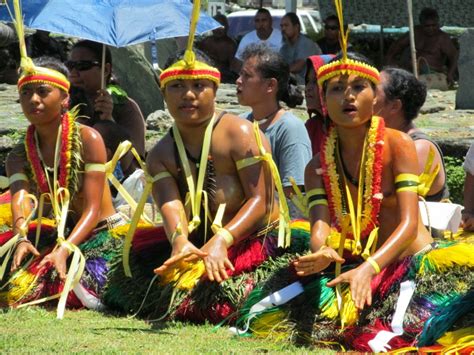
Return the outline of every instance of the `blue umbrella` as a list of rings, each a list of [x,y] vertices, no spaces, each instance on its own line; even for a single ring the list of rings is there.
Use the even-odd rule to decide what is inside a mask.
[[[121,47],[159,39],[184,36],[188,36],[192,7],[190,0],[23,0],[22,5],[25,27],[43,30],[65,35],[87,39],[117,47]],[[221,25],[209,16],[202,12],[197,28],[198,34],[220,27]],[[5,6],[0,6],[0,21],[12,21]],[[8,0],[9,7],[13,10],[12,0]]]

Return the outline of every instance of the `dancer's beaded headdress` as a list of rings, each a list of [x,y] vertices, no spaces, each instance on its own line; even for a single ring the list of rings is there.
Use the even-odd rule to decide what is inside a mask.
[[[350,59],[347,56],[348,39],[349,33],[349,28],[344,29],[344,23],[342,5],[342,0],[335,0],[335,4],[339,21],[340,31],[340,37],[342,56],[339,60],[330,62],[330,63],[319,68],[317,75],[318,79],[318,84],[321,86],[329,79],[339,75],[350,74],[355,74],[371,81],[375,84],[378,84],[380,80],[380,72],[374,67],[365,63]]]
[[[21,74],[17,84],[19,91],[25,84],[36,83],[45,83],[51,85],[67,92],[69,91],[70,83],[66,77],[61,73],[53,69],[35,66],[32,60],[27,54],[26,47],[23,20],[20,5],[18,0],[13,2],[14,10],[14,24],[18,36],[21,59],[20,67],[21,71]]]
[[[207,64],[196,60],[195,58],[195,54],[192,49],[200,10],[200,0],[195,0],[194,3],[190,28],[190,31],[188,39],[187,46],[183,59],[176,62],[161,73],[160,78],[160,85],[163,89],[169,81],[180,79],[184,80],[197,79],[207,79],[212,81],[218,85],[220,84],[221,75],[218,69]]]

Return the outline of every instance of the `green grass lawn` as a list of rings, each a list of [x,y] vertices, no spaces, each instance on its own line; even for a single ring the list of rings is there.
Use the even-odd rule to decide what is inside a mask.
[[[27,309],[11,310],[4,310],[0,316],[0,353],[57,353],[76,352],[137,353],[255,353],[306,353],[315,351],[319,354],[333,352],[319,349],[302,348],[287,344],[275,343],[269,340],[246,337],[234,337],[228,331],[226,326],[214,331],[212,325],[193,325],[175,322],[167,323],[149,323],[139,319],[110,316],[87,310],[75,311],[67,311],[63,320],[57,320],[55,311],[37,307],[32,307]]]

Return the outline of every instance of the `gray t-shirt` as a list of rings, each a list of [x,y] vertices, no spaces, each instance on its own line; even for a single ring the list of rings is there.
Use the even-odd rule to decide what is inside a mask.
[[[289,111],[287,111],[276,122],[269,126],[266,130],[262,130],[269,141],[271,146],[273,158],[278,168],[283,186],[292,186],[288,178],[293,177],[297,185],[304,185],[304,175],[305,167],[312,158],[311,145],[308,134],[303,122]],[[243,114],[248,120],[253,121],[252,113]]]
[[[280,53],[286,62],[290,65],[296,61],[301,59],[305,59],[310,56],[315,55],[321,54],[321,50],[317,44],[303,34],[300,34],[296,43],[292,46],[288,41],[284,41],[284,42],[280,50]],[[296,73],[298,84],[304,84],[304,78],[306,69],[305,65],[300,72]]]

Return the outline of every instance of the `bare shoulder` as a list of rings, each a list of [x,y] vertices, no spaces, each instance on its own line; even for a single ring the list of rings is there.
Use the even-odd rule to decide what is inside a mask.
[[[154,172],[162,169],[158,169],[158,167],[165,166],[169,168],[174,162],[174,145],[173,140],[169,132],[165,136],[160,139],[147,154],[146,163],[148,168],[150,172]]]
[[[80,130],[82,145],[83,158],[84,162],[105,162],[107,159],[106,151],[104,142],[99,132],[94,129],[94,128],[83,125],[81,125]]]
[[[246,119],[230,113],[227,113],[222,116],[221,120],[229,138],[237,139],[242,138],[246,136],[253,136],[253,127],[251,122]]]
[[[93,128],[85,125],[81,125],[80,128],[81,138],[84,148],[87,148],[86,145],[91,144],[98,144],[102,143],[103,145],[103,140],[99,132]]]
[[[10,176],[15,173],[20,172],[24,172],[24,168],[27,161],[26,152],[23,144],[18,144],[12,149],[8,155],[5,163],[6,167],[7,173]]]
[[[253,123],[246,119],[232,114],[227,114],[222,117],[223,121],[223,127],[225,130],[225,136],[227,139],[229,149],[233,153],[235,158],[242,155],[246,156],[250,154],[254,155],[258,154],[260,147],[258,146]],[[259,131],[260,139],[263,146],[266,151],[272,151],[269,143],[262,131]]]
[[[386,128],[385,133],[385,144],[388,144],[392,149],[397,147],[397,145],[399,149],[402,149],[407,148],[414,149],[414,143],[410,136],[407,134],[401,131],[389,128]]]

